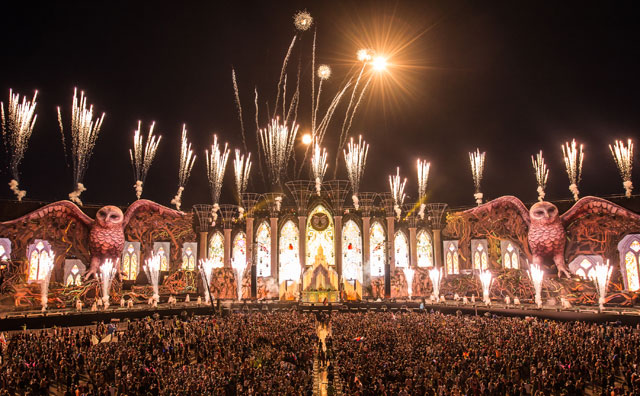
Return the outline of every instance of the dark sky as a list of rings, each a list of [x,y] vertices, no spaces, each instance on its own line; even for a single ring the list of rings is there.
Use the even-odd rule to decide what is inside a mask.
[[[235,110],[230,67],[236,67],[249,143],[256,156],[252,89],[257,85],[262,97],[273,100],[282,59],[294,33],[292,14],[305,8],[313,15],[318,32],[318,62],[332,65],[335,73],[325,86],[327,100],[344,80],[355,51],[364,43],[374,46],[379,35],[416,39],[398,55],[393,73],[402,83],[371,88],[354,123],[352,135],[362,133],[372,145],[361,191],[388,191],[387,177],[398,165],[409,180],[407,194],[416,199],[415,160],[419,157],[432,161],[431,201],[443,201],[455,206],[473,204],[473,188],[467,153],[478,147],[487,152],[483,190],[487,199],[511,193],[528,202],[537,197],[530,156],[543,148],[551,171],[547,198],[554,199],[570,198],[559,145],[574,137],[586,145],[581,194],[607,195],[621,193],[623,188],[607,146],[616,139],[635,138],[640,130],[640,34],[633,2],[477,1],[403,2],[358,0],[354,1],[162,2],[101,1],[89,2],[12,2],[3,5],[1,23],[3,34],[0,87],[5,103],[9,88],[31,96],[34,88],[39,90],[38,120],[23,164],[21,182],[31,199],[52,201],[65,198],[72,188],[71,170],[66,167],[54,108],[62,104],[67,120],[74,85],[84,89],[97,110],[108,113],[84,181],[88,189],[81,197],[87,203],[126,204],[134,200],[133,179],[128,154],[137,120],[157,122],[156,131],[163,136],[156,161],[149,172],[143,197],[168,205],[177,188],[177,169],[181,123],[186,123],[199,156],[182,200],[186,206],[210,201],[203,152],[211,144],[213,131],[235,148],[241,146],[240,129]],[[307,31],[292,57],[291,63],[308,71],[311,34]],[[340,108],[326,137],[332,172],[337,137],[345,110]],[[308,87],[304,86],[299,119],[302,131],[309,130]],[[230,157],[222,200],[231,203],[232,166]],[[254,169],[254,190],[263,191],[256,165]],[[3,186],[0,197],[11,198],[13,193]],[[4,168],[1,176],[4,184],[11,178]],[[338,177],[346,178],[343,168]]]

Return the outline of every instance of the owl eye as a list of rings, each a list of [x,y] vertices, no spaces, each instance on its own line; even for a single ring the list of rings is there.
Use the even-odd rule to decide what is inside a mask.
[[[533,213],[537,216],[543,216],[544,214],[544,212],[540,210],[538,210]]]
[[[118,217],[118,215],[114,214],[112,214],[108,217],[111,219],[117,219]]]
[[[549,213],[553,213],[557,210],[556,209],[555,207],[551,207],[548,211]]]

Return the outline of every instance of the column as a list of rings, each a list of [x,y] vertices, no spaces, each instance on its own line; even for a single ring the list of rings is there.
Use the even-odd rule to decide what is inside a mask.
[[[443,268],[443,259],[442,244],[441,229],[433,229],[433,235],[434,257],[434,263],[436,268]]]
[[[231,229],[229,228],[224,228],[223,233],[224,231],[224,259],[223,263],[225,268],[231,268]]]
[[[409,235],[410,257],[410,267],[413,268],[417,268],[417,237],[416,228],[414,227],[410,227],[409,230]]]
[[[339,288],[341,288],[342,282],[342,216],[334,216],[335,226],[335,258],[336,270],[338,274],[339,284]]]
[[[388,298],[390,297],[391,283],[391,279],[392,275],[395,271],[395,252],[394,235],[395,237],[394,224],[395,218],[392,216],[387,218],[387,243],[389,247],[387,257],[385,268],[385,297]]]
[[[307,216],[298,216],[299,242],[299,254],[301,269],[301,274],[304,274],[305,269],[306,265],[306,232],[305,234],[306,228],[306,222]]]
[[[253,258],[253,249],[254,245],[253,236],[253,217],[247,217],[245,221],[246,249],[246,258],[247,262],[246,265],[250,266],[251,270],[250,274],[251,278],[250,282],[251,298],[256,298],[256,290],[257,292],[256,283],[256,266],[255,261]]]
[[[271,276],[277,281],[278,274],[278,270],[277,266],[278,262],[277,258],[278,256],[278,243],[277,245],[278,239],[278,217],[270,217],[271,239]]]
[[[208,231],[199,232],[198,259],[196,263],[196,268],[200,268],[199,267],[199,260],[203,260],[207,258],[208,249],[207,251],[208,243]],[[197,281],[197,279],[201,278],[200,271],[196,269],[196,283],[197,285],[196,290],[199,296],[203,291],[206,293],[207,289],[203,278],[201,281]]]
[[[362,217],[362,226],[363,250],[363,286],[370,286],[370,217],[366,216],[367,217]]]

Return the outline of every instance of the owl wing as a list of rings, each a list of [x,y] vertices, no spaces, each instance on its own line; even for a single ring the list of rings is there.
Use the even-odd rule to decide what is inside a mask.
[[[78,220],[87,226],[91,226],[95,222],[76,205],[70,201],[65,200],[52,203],[16,219],[0,223],[3,225],[10,225],[20,223],[25,223],[29,221],[41,219],[46,217],[71,218]]]
[[[559,217],[565,227],[581,217],[591,214],[600,214],[623,217],[632,220],[640,222],[640,215],[607,200],[592,196],[588,196],[582,198],[578,201],[566,212]]]
[[[175,210],[159,204],[155,202],[143,199],[141,199],[136,201],[131,205],[128,208],[125,213],[123,223],[125,227],[137,212],[142,211],[156,211],[163,215],[167,215],[175,217],[181,217],[185,215],[184,213]]]
[[[524,204],[516,196],[502,196],[477,207],[464,211],[465,214],[472,214],[476,216],[489,214],[489,213],[498,208],[512,208],[518,211],[527,225],[530,225],[530,217],[529,212]]]

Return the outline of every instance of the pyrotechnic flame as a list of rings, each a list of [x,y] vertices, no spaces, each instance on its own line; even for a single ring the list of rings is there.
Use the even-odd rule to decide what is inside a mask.
[[[623,185],[625,189],[625,195],[630,198],[633,187],[631,179],[633,163],[633,144],[631,139],[628,139],[626,148],[622,141],[616,140],[614,146],[609,145],[613,157],[623,181]]]
[[[321,193],[321,185],[325,175],[328,166],[327,161],[327,152],[325,148],[321,148],[316,139],[314,145],[314,149],[311,161],[312,171],[314,178],[316,186],[316,192],[319,197]]]
[[[311,27],[313,23],[313,19],[311,15],[305,10],[303,11],[298,11],[294,16],[294,24],[296,28],[301,31],[307,31]]]
[[[528,272],[534,287],[535,291],[535,301],[538,307],[538,308],[542,307],[542,301],[541,294],[542,286],[544,275],[544,273],[540,266],[536,264],[531,264]]]
[[[240,154],[240,150],[236,149],[235,151],[234,168],[235,182],[236,192],[238,197],[238,201],[242,203],[242,196],[246,190],[250,174],[252,164],[251,161],[251,153],[248,153],[245,160],[245,156]],[[244,210],[240,204],[239,209],[239,218],[241,218]]]
[[[180,210],[182,193],[187,183],[196,158],[189,142],[188,143],[187,136],[186,124],[183,124],[182,132],[180,157],[179,172],[178,174],[179,178],[178,191],[172,200],[171,203],[175,205],[177,210]]]
[[[602,263],[597,263],[594,270],[594,276],[593,280],[596,286],[598,292],[599,300],[599,306],[601,311],[604,307],[605,302],[607,289],[613,268],[609,265],[609,260],[607,260],[606,264]]]
[[[213,269],[214,269],[216,265],[214,259],[209,258],[207,259],[201,259],[199,269],[202,277],[205,281],[207,285],[211,285],[211,281],[213,273]],[[208,289],[208,287],[205,287],[205,303],[209,303],[210,299]]]
[[[492,281],[492,274],[489,270],[485,270],[480,273],[479,277],[482,285],[483,293],[483,300],[485,304],[489,305],[491,304],[490,295],[490,289]]]
[[[351,183],[353,194],[356,198],[359,191],[359,185],[364,173],[367,157],[369,146],[362,138],[360,134],[358,143],[356,145],[352,137],[344,152],[344,154],[348,177]],[[357,211],[359,206],[357,199],[354,199],[354,206]]]
[[[549,171],[544,160],[542,149],[540,152],[536,154],[536,157],[532,156],[532,163],[537,183],[538,199],[539,201],[543,201],[545,196],[545,190],[548,178]]]
[[[412,297],[412,288],[415,271],[413,268],[407,267],[402,269],[405,276],[405,278],[407,282],[407,290],[409,299],[413,298]]]
[[[3,138],[6,146],[9,152],[9,168],[15,185],[10,184],[11,189],[17,197],[19,201],[26,195],[26,191],[18,189],[19,179],[19,166],[23,159],[37,118],[35,111],[37,104],[36,100],[38,91],[36,90],[31,101],[27,100],[26,95],[20,104],[20,94],[14,93],[10,88],[8,106],[5,114],[4,102],[0,102],[0,116],[2,127]]]
[[[158,255],[152,254],[151,258],[147,259],[146,263],[143,267],[148,279],[152,285],[153,289],[153,294],[152,299],[159,303],[159,278],[161,262],[161,257]]]
[[[429,174],[430,168],[430,163],[425,160],[417,159],[417,168],[418,190],[420,206],[418,215],[419,215],[421,219],[424,219],[424,211],[426,207],[426,192]]]
[[[576,201],[578,200],[579,194],[578,186],[581,180],[581,175],[584,156],[583,147],[582,143],[578,148],[575,138],[571,143],[567,142],[562,146],[562,150],[566,169],[570,182],[569,190],[571,191]]]
[[[148,134],[147,139],[145,144],[144,138],[141,133],[141,121],[138,121],[138,126],[134,133],[134,142],[133,149],[130,149],[130,158],[133,169],[136,182],[135,186],[137,199],[140,199],[142,193],[143,185],[151,165],[155,157],[161,138],[161,136],[153,136],[153,130],[155,126],[155,121],[151,123]]]
[[[79,198],[80,193],[86,190],[83,185],[83,179],[104,119],[105,112],[98,118],[94,118],[93,109],[93,105],[89,105],[87,110],[87,100],[82,90],[79,100],[77,97],[77,88],[74,88],[74,94],[72,102],[71,135],[71,155],[73,163],[74,182],[75,190],[69,196],[72,201],[82,204]],[[60,107],[57,107],[58,120],[62,137],[63,145],[65,147],[65,142],[61,111]]]
[[[402,180],[399,174],[399,167],[397,167],[397,171],[396,175],[389,175],[389,183],[394,203],[394,210],[399,221],[401,213],[401,208],[403,204],[405,199],[405,195],[404,190],[406,185],[407,179]]]
[[[432,293],[432,299],[436,301],[438,301],[439,297],[439,290],[443,272],[441,269],[437,268],[433,268],[429,270],[429,276],[432,283],[433,290]]]
[[[55,264],[55,255],[51,254],[43,253],[40,257],[39,263],[40,267],[40,271],[42,275],[41,288],[41,302],[42,310],[45,311],[48,305],[48,291],[53,268]]]
[[[100,267],[100,276],[102,283],[102,291],[103,295],[102,299],[106,310],[109,305],[109,301],[110,289],[113,277],[117,274],[117,265],[110,259],[106,259]]]
[[[298,129],[297,123],[291,129],[286,125],[279,123],[279,118],[275,118],[265,129],[260,129],[260,142],[267,165],[269,171],[270,179],[272,186],[277,186],[281,184],[281,179],[286,172],[289,159],[290,159]]]
[[[217,135],[214,134],[214,142],[211,148],[211,152],[208,150],[205,151],[206,155],[206,163],[208,179],[213,203],[215,204],[219,203],[219,200],[226,166],[230,150],[226,142],[223,150],[220,149],[220,145],[218,143]]]
[[[486,152],[480,153],[479,149],[476,149],[476,152],[470,152],[469,156],[475,191],[474,197],[479,205],[482,203],[481,182],[483,177],[484,167]]]

